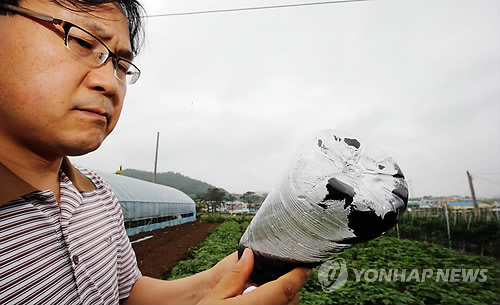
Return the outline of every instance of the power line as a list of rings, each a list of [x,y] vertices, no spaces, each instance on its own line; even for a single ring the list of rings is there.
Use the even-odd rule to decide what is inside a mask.
[[[500,175],[500,173],[473,173],[476,175]]]
[[[200,14],[219,13],[231,12],[242,11],[261,10],[268,9],[276,9],[280,8],[297,7],[308,6],[323,5],[336,4],[340,3],[355,2],[370,1],[368,0],[336,0],[334,1],[314,2],[308,3],[304,3],[290,4],[267,6],[238,8],[222,9],[199,11],[186,12],[172,13],[149,15],[142,16],[142,18],[167,17],[173,16],[194,15]]]
[[[477,178],[484,181],[488,182],[497,186],[500,185],[500,183],[492,181],[488,179],[486,179],[482,177],[480,177],[476,175],[477,176],[472,176],[472,177],[477,179]]]

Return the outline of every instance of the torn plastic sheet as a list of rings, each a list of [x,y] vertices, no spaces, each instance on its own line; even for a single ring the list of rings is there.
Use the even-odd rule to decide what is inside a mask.
[[[259,285],[276,278],[298,266],[313,267],[357,243],[374,239],[393,227],[406,208],[408,199],[408,188],[402,172],[393,159],[355,137],[344,132],[335,130],[325,130],[314,135],[304,143],[285,176],[273,191],[267,197],[240,240],[239,248],[240,256],[245,248],[251,248],[254,253],[255,263],[251,279]]]

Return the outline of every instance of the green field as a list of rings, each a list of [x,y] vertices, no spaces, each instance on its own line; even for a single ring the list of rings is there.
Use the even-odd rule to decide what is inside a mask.
[[[318,278],[318,268],[313,269],[313,274],[301,292],[301,304],[500,304],[500,269],[498,263],[490,258],[478,256],[468,256],[432,243],[406,240],[384,236],[372,241],[358,245],[335,257],[344,259],[348,272],[348,281],[342,287],[329,293],[324,292]],[[212,231],[209,237],[197,247],[190,252],[194,259],[179,262],[173,269],[169,279],[181,278],[210,268],[220,260],[237,249],[238,241],[249,222],[226,221]],[[476,281],[452,281],[451,276],[446,282],[442,277],[437,280],[437,274],[439,269],[443,270],[452,269],[476,270],[484,268],[487,279],[479,277]],[[408,272],[405,279],[398,278],[394,281],[379,281],[369,277],[359,276],[360,280],[356,281],[356,273],[363,269],[368,270],[394,269],[400,272],[405,268]],[[434,276],[423,279],[410,277],[411,269],[417,269],[420,273],[424,269],[434,270]]]
[[[394,237],[398,236],[403,239],[426,241],[439,244],[446,247],[451,247],[456,250],[473,254],[490,256],[500,260],[500,225],[498,219],[494,217],[488,220],[486,217],[475,217],[470,214],[466,216],[454,214],[450,214],[448,224],[444,215],[427,217],[404,214],[399,222],[397,227],[392,228],[386,235]],[[448,227],[450,234],[448,236]]]

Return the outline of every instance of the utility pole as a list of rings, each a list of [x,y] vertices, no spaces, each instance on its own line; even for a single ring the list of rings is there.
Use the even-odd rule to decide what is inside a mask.
[[[473,204],[475,215],[476,217],[479,216],[479,211],[478,206],[476,200],[475,194],[472,181],[472,178],[468,170],[467,172],[468,180],[471,193]]]
[[[157,132],[157,133],[156,150],[154,166],[154,170],[152,182],[155,183],[156,183],[157,166],[158,153],[159,139],[159,132]]]

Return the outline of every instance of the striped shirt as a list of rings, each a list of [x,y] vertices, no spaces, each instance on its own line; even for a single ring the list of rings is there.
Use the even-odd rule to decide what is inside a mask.
[[[135,256],[123,225],[123,216],[118,200],[107,184],[93,172],[84,169],[76,170],[69,164],[69,159],[65,158],[60,174],[60,200],[59,205],[51,191],[32,190],[8,201],[4,201],[7,195],[13,197],[12,190],[6,189],[13,180],[18,183],[14,186],[23,191],[30,190],[29,184],[20,186],[19,178],[0,163],[0,273],[0,304],[118,304],[120,299],[127,298],[134,283],[141,275],[137,265]]]

